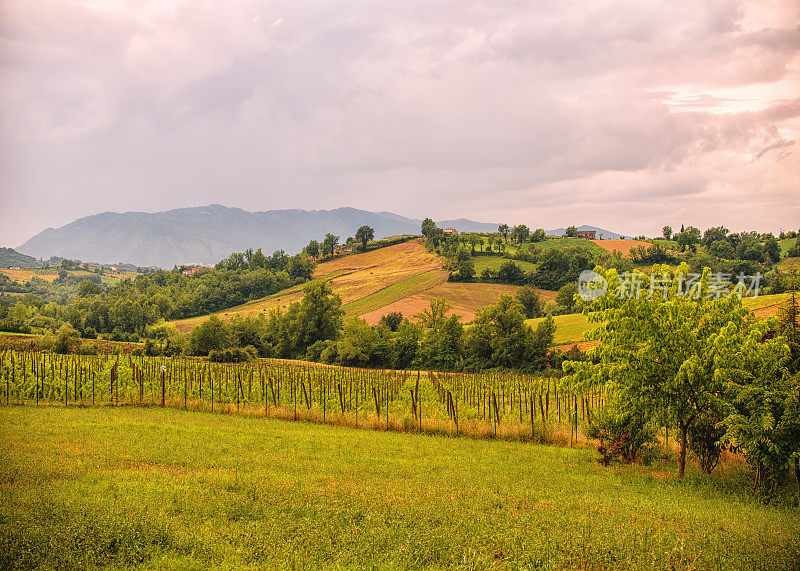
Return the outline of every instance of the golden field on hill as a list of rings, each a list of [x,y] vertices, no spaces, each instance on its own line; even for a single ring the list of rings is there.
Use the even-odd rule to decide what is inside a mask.
[[[443,268],[444,260],[428,251],[418,240],[365,253],[346,256],[318,264],[313,278],[328,280],[334,292],[341,296],[346,317],[359,316],[374,324],[384,315],[393,311],[399,311],[406,317],[411,317],[429,305],[431,298],[443,297],[452,307],[451,312],[461,315],[465,323],[474,319],[477,309],[495,303],[503,293],[513,295],[518,288],[512,285],[472,283],[447,283],[447,273]],[[237,315],[246,316],[266,315],[273,308],[287,309],[290,304],[303,298],[302,286],[297,286],[267,297],[216,313],[223,320],[230,320]],[[182,331],[188,331],[203,322],[207,315],[173,322]],[[545,301],[555,298],[555,293],[542,290],[540,294]]]

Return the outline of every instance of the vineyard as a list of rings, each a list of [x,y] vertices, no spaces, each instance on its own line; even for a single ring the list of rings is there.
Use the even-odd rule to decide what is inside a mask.
[[[323,366],[295,361],[267,360],[236,364],[223,364],[188,358],[156,358],[128,355],[64,355],[24,349],[0,350],[0,378],[3,404],[41,404],[71,406],[162,406],[227,413],[233,413],[379,429],[526,440],[576,442],[579,428],[604,403],[600,389],[582,393],[571,392],[560,375],[531,375],[515,373],[477,374],[379,370]]]

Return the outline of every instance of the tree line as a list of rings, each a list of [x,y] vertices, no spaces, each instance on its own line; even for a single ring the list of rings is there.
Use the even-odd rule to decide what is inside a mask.
[[[48,298],[50,288],[61,288],[70,284],[74,275],[62,285],[57,282],[52,286],[35,278],[29,281],[42,292],[41,296],[30,292],[22,297],[0,296],[0,331],[30,332],[57,331],[65,322],[83,337],[92,338],[100,335],[113,340],[136,340],[148,334],[148,327],[162,320],[178,319],[208,314],[269,295],[309,280],[315,268],[315,262],[303,253],[288,257],[281,249],[268,257],[259,250],[249,249],[244,252],[234,253],[211,268],[198,270],[191,276],[183,275],[184,266],[168,271],[158,270],[148,275],[139,275],[132,279],[126,279],[107,289],[88,279],[82,279],[64,294],[72,297],[68,300]]]
[[[561,362],[549,350],[556,329],[551,316],[534,329],[525,323],[525,319],[541,312],[541,303],[532,291],[521,292],[516,298],[502,295],[497,304],[479,310],[471,327],[467,329],[442,298],[432,300],[429,307],[410,319],[398,313],[384,315],[378,324],[372,325],[355,317],[345,320],[340,298],[325,281],[313,281],[305,284],[303,299],[290,305],[284,313],[278,307],[259,317],[236,317],[227,324],[214,315],[193,330],[186,339],[185,351],[190,354],[218,358],[225,352],[235,360],[252,356],[302,359],[346,366],[383,367],[396,369],[425,368],[440,370],[481,370],[497,367],[525,370],[539,370]],[[181,342],[173,331],[173,346]]]

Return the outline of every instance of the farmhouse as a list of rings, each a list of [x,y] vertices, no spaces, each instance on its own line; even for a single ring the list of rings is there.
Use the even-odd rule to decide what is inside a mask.
[[[445,228],[443,231],[446,233],[451,234],[458,235],[458,233],[456,229],[452,228]]]
[[[195,273],[200,270],[208,269],[212,269],[210,267],[206,266],[196,266],[189,269],[185,269],[181,271],[182,275],[187,276],[191,276]]]
[[[578,238],[593,240],[597,239],[596,238],[596,231],[592,230],[593,231],[579,231],[581,230],[577,231]]]

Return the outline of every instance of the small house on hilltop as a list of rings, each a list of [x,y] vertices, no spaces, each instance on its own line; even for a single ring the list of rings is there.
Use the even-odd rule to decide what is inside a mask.
[[[456,229],[452,228],[445,228],[443,231],[446,233],[451,234],[458,235],[458,233]]]
[[[198,270],[213,269],[207,266],[196,266],[189,269],[185,269],[181,271],[182,275],[187,276],[191,276],[195,274]]]
[[[577,233],[578,238],[593,240],[597,239],[596,238],[596,231],[593,230],[589,231],[582,231],[578,230]]]

